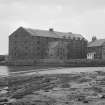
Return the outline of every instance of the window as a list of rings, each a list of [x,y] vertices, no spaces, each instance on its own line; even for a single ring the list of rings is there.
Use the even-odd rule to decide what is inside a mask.
[[[68,36],[69,39],[71,39],[71,36]]]
[[[41,53],[39,52],[37,52],[37,57],[40,57]]]
[[[53,56],[53,54],[50,54],[50,56]]]
[[[37,50],[40,50],[40,48],[41,47],[37,46]]]
[[[27,39],[26,41],[25,39],[24,44],[28,43]]]
[[[63,36],[63,38],[66,38],[66,36]]]
[[[46,42],[48,43],[49,42],[49,38],[47,36],[46,38]]]
[[[38,39],[37,44],[40,44],[40,40],[39,41]]]

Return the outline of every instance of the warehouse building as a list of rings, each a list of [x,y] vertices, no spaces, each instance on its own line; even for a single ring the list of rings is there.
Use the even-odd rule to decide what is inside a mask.
[[[87,45],[87,41],[82,35],[78,34],[74,34],[70,32],[60,32],[54,31],[54,29],[45,30],[41,30],[26,28],[21,27],[19,28],[9,36],[9,59],[15,59],[13,60],[22,59],[24,60],[29,59],[59,59],[63,60],[68,59],[76,59],[85,58],[86,56]]]

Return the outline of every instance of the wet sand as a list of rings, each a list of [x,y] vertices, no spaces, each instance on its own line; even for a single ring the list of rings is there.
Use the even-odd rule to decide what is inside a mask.
[[[71,68],[57,67],[59,68],[55,68],[43,69],[37,69],[26,71],[25,71],[11,72],[10,74],[11,76],[15,75],[13,76],[17,75],[15,76],[20,75],[27,75],[38,74],[42,75],[40,74],[60,74],[58,73],[62,74],[66,74],[75,73],[84,72],[88,72],[101,71],[105,71],[105,67],[82,67],[78,68],[80,67],[76,68]]]
[[[105,67],[91,67],[87,68],[59,68],[41,69],[25,71],[13,72],[9,76],[5,77],[5,79],[2,78],[1,81],[4,81],[0,83],[1,84],[0,97],[0,104],[13,105],[87,105],[104,105],[105,103]]]
[[[24,75],[11,76],[9,79],[9,99],[13,101],[8,103],[11,103],[11,105],[27,105],[28,102],[28,105],[104,105],[105,103],[105,72],[99,70],[101,69],[97,68],[99,69],[93,69],[96,71],[91,71],[83,72],[82,70],[78,72],[72,71],[74,72],[67,72],[69,68],[65,69],[63,72],[64,68],[61,68],[61,69],[45,71],[39,71],[36,75],[33,73],[28,73]]]

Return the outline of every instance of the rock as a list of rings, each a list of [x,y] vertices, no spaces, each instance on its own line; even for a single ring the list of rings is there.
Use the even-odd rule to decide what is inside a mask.
[[[2,90],[1,92],[0,90],[0,95],[3,94],[5,94],[9,92],[6,90]]]
[[[105,99],[105,95],[103,95],[99,98],[104,99]]]
[[[0,102],[8,102],[8,99],[6,98],[2,98],[1,97]]]
[[[79,96],[78,101],[82,101],[86,98],[83,97],[80,97]]]
[[[84,100],[83,103],[89,103],[89,101],[88,100]]]

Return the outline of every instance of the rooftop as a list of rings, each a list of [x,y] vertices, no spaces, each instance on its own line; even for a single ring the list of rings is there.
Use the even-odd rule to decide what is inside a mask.
[[[97,47],[101,46],[105,43],[105,39],[98,39],[100,40],[96,40],[88,43],[88,47]]]
[[[74,38],[84,39],[84,37],[80,34],[76,34],[69,32],[62,32],[54,31],[54,29],[52,28],[48,30],[41,30],[37,29],[25,28],[22,27],[23,29],[27,31],[30,35],[35,36],[40,36],[47,37],[60,38],[68,38],[66,39],[71,38],[71,39]]]

